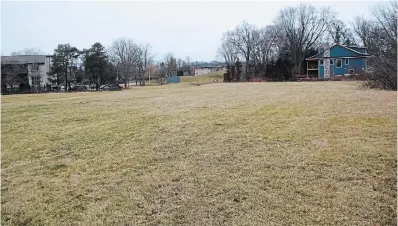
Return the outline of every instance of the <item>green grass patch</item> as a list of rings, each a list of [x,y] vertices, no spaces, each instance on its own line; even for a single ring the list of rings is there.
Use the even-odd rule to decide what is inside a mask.
[[[181,76],[181,82],[188,83],[200,83],[198,84],[206,83],[223,82],[223,74],[226,72],[222,71],[220,71],[214,73],[202,75],[192,76]]]

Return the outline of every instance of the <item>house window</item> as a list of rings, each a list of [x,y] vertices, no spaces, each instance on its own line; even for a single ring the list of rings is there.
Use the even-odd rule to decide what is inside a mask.
[[[330,65],[334,65],[334,60],[332,59],[330,59]]]
[[[323,60],[320,60],[320,66],[323,66]]]
[[[342,66],[342,59],[336,59],[336,66],[337,68],[341,68]]]
[[[349,65],[349,59],[347,58],[345,58],[345,65]]]

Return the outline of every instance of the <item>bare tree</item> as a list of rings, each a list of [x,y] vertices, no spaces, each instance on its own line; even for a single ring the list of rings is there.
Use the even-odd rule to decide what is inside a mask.
[[[238,52],[240,52],[236,49],[236,45],[235,45],[229,41],[229,36],[228,38],[229,33],[224,33],[223,36],[221,45],[218,50],[218,54],[225,62],[226,63],[230,65],[234,64],[238,58]]]
[[[259,38],[260,34],[255,26],[247,23],[248,22],[243,22],[242,25],[237,26],[234,31],[227,32],[227,34],[228,42],[232,43],[239,52],[242,55],[246,62],[245,72],[247,81],[250,79],[249,69],[250,57],[252,53],[257,46],[260,42]]]
[[[150,84],[151,78],[152,77],[154,79],[158,78],[157,74],[158,72],[158,67],[157,67],[152,63],[151,62],[148,66],[147,75],[148,73],[149,82]]]
[[[136,73],[136,57],[138,49],[136,44],[131,40],[126,39],[122,38],[113,42],[109,50],[109,54],[111,62],[116,66],[118,77],[119,79],[123,80],[124,84],[126,89],[128,83],[129,85],[130,80]]]
[[[366,46],[373,57],[368,60],[368,70],[364,73],[366,82],[369,86],[386,89],[397,90],[397,23],[398,3],[392,0],[391,2],[378,4],[373,10],[374,18],[369,20],[362,18],[357,18],[355,22],[355,31],[356,33]]]
[[[169,77],[173,71],[174,70],[174,66],[176,67],[175,63],[175,59],[172,53],[170,52],[168,52],[164,57],[164,62],[165,66],[164,64],[166,71],[166,76]]]
[[[396,55],[397,53],[397,23],[398,3],[395,1],[390,1],[389,3],[385,4],[378,4],[373,10],[373,14],[375,17],[376,22],[379,27],[379,28],[383,30],[384,37],[386,44],[390,47],[392,52]]]
[[[371,46],[372,38],[372,34],[371,36],[372,31],[374,28],[374,22],[366,19],[362,16],[363,17],[356,17],[353,24],[353,28],[354,32],[361,41],[363,46],[367,48],[370,44]]]
[[[328,38],[332,43],[343,44],[341,43],[350,44],[355,44],[355,40],[353,39],[353,35],[350,29],[346,26],[344,22],[338,19],[336,19],[331,21],[328,25],[327,30]]]
[[[191,58],[188,56],[186,56],[185,61],[186,66],[188,69],[188,74],[191,75],[192,75],[192,69],[191,71],[192,65]]]
[[[151,47],[149,44],[145,44],[140,46],[137,52],[137,57],[138,57],[136,62],[138,67],[138,70],[140,78],[140,86],[146,85],[145,84],[145,75],[147,74],[149,66],[153,61],[153,57],[151,54]]]
[[[270,61],[271,60],[276,58],[278,49],[277,47],[278,33],[277,29],[274,25],[270,25],[260,29],[260,39],[259,44],[255,50],[255,54],[254,56],[256,60],[260,64],[262,68],[257,68],[265,71],[266,67],[266,66]]]
[[[180,58],[178,58],[177,61],[177,71],[180,71],[183,64],[183,60]]]
[[[160,85],[166,84],[165,83],[167,76],[167,68],[164,62],[161,62],[158,66],[159,70],[157,72],[157,76],[159,79]]]
[[[276,21],[276,23],[284,32],[288,42],[288,46],[294,65],[293,72],[300,75],[301,64],[303,61],[305,56],[305,52],[308,51],[323,34],[326,30],[332,14],[329,8],[316,9],[314,6],[302,4],[297,7],[288,7],[281,10],[279,16]]]

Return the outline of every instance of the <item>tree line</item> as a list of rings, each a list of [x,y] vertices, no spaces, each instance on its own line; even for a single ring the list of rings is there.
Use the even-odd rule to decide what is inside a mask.
[[[174,57],[173,53],[169,52],[159,61],[155,61],[153,52],[150,44],[138,44],[131,39],[121,38],[112,42],[112,43],[107,49],[100,43],[95,43],[88,49],[80,49],[70,44],[59,44],[51,55],[51,65],[48,74],[48,80],[55,89],[62,87],[70,91],[77,84],[88,84],[98,90],[102,84],[112,84],[116,85],[123,84],[126,89],[132,81],[137,85],[144,86],[146,81],[150,80],[164,84],[166,83],[166,78],[173,75],[192,75],[194,65],[209,63],[205,62],[194,61],[188,56],[184,59]],[[18,92],[32,91],[39,90],[42,79],[39,74],[39,70],[32,70],[34,66],[38,67],[37,63],[21,64],[2,62],[2,76],[3,86],[8,85],[11,87],[11,93],[15,91],[14,86],[19,84]],[[45,55],[41,50],[34,48],[27,48],[10,54],[15,57],[16,62],[19,55]],[[32,80],[32,88],[28,83],[28,78]],[[3,87],[3,92],[7,89]]]
[[[88,49],[81,50],[69,44],[59,44],[51,58],[52,62],[49,74],[51,82],[55,83],[59,86],[63,83],[70,91],[71,83],[86,83],[95,84],[95,88],[98,90],[100,85],[112,83],[116,84],[122,81],[126,88],[132,77],[141,85],[145,85],[144,76],[150,69],[150,65],[153,60],[150,50],[150,44],[140,45],[135,43],[131,40],[124,39],[120,39],[113,42],[110,48],[106,50],[104,46],[100,43],[95,43]]]
[[[78,83],[87,82],[95,84],[97,91],[101,85],[109,83],[123,83],[126,88],[131,81],[135,81],[136,85],[144,86],[147,80],[151,79],[164,85],[166,78],[173,75],[181,75],[193,75],[193,66],[207,62],[192,61],[189,56],[184,59],[174,57],[173,53],[169,52],[165,54],[162,61],[155,61],[153,52],[150,44],[137,44],[131,39],[120,38],[115,40],[107,50],[102,44],[98,43],[93,44],[89,49],[80,50],[69,44],[60,44],[54,51],[52,58],[52,65],[49,73],[51,81],[58,85],[63,84],[67,87],[71,88],[71,82]],[[219,62],[213,61],[214,64]]]
[[[337,18],[337,14],[327,7],[317,8],[309,4],[302,4],[296,7],[288,7],[281,9],[273,24],[261,27],[257,27],[245,21],[234,29],[223,34],[218,52],[219,56],[228,64],[229,69],[225,75],[225,81],[249,81],[255,78],[265,78],[273,80],[289,80],[292,76],[302,74],[305,70],[305,58],[316,54],[318,48],[326,43],[330,45],[335,44],[353,45],[358,44],[368,48],[368,52],[375,56],[368,61],[369,73],[364,73],[366,80],[372,86],[390,89],[396,89],[397,60],[397,2],[392,1],[387,3],[376,5],[372,10],[372,18],[357,17],[349,26]]]

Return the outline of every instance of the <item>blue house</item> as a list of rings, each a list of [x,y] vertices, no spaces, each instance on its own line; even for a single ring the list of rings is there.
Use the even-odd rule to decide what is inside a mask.
[[[347,46],[336,44],[329,48],[320,48],[317,54],[306,59],[307,63],[307,78],[309,74],[315,75],[319,78],[329,78],[334,76],[354,74],[359,72],[365,70],[366,66],[366,58],[370,57],[371,55],[367,53],[367,47]]]

